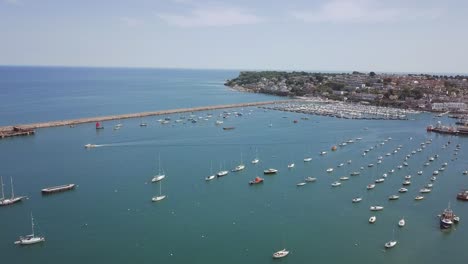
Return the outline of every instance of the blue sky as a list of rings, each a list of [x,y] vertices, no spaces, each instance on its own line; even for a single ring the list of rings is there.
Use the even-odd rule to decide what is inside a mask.
[[[439,1],[429,0],[362,0],[258,1],[252,0],[222,1],[168,0],[99,1],[81,0],[0,0],[0,65],[55,65],[78,66],[155,67],[234,69],[264,69],[341,71],[444,72],[468,73],[468,15],[468,1],[456,0]]]

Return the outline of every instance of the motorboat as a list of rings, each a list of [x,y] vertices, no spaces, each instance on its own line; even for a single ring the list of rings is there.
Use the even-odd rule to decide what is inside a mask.
[[[94,148],[98,146],[95,144],[87,144],[83,146],[86,148]]]
[[[308,157],[306,158],[304,158],[304,162],[309,162],[313,159],[309,157]]]
[[[370,223],[372,224],[376,222],[376,216],[371,216],[369,219],[369,223]]]
[[[320,155],[326,155],[328,153],[326,151],[322,151],[321,153],[320,151]]]
[[[375,188],[375,184],[368,184],[366,188],[368,189],[366,190],[374,189]]]
[[[354,203],[358,203],[362,201],[362,198],[360,197],[356,197],[352,199],[353,204]]]
[[[405,193],[409,190],[406,188],[401,188],[397,191],[399,191],[399,193]]]
[[[289,164],[288,163],[288,168],[294,168],[295,166],[295,164],[293,163]]]
[[[438,175],[439,173],[438,169],[437,171],[436,169],[434,172],[433,170],[433,175]]]
[[[304,180],[307,182],[315,182],[317,179],[318,178],[310,177],[306,177]]]
[[[418,175],[422,175],[423,173],[423,171],[418,171],[417,173]]]
[[[399,198],[399,196],[397,195],[392,195],[387,198],[390,200],[398,200]]]
[[[333,187],[337,187],[341,185],[341,183],[337,181],[334,182],[330,185]]]
[[[432,183],[428,183],[428,185],[427,183],[425,187],[428,188],[432,188],[433,186],[433,184]]]
[[[326,170],[328,173],[333,172],[333,168],[329,168]]]
[[[349,177],[344,176],[339,178],[341,179],[339,180],[344,181],[349,180]]]
[[[370,206],[370,210],[373,211],[380,211],[384,209],[384,208],[385,207],[381,206],[376,205],[378,206]]]
[[[385,172],[382,176],[383,178],[387,178],[387,174]]]
[[[264,174],[275,174],[279,171],[278,170],[271,168],[264,170]]]
[[[437,178],[434,176],[430,178],[431,181],[435,181]]]
[[[360,175],[360,172],[355,171],[355,172],[350,173],[351,176],[355,176]]]
[[[264,179],[260,177],[256,177],[255,179],[250,181],[249,184],[252,185],[256,184],[263,183]]]
[[[412,176],[410,175],[406,175],[405,178],[406,179],[408,180],[411,179]]]
[[[422,190],[421,188],[419,192],[422,193],[430,193],[431,191],[431,189],[427,188],[423,188]]]
[[[400,221],[399,219],[398,226],[400,227],[404,227],[406,223],[405,224],[405,220],[403,217]]]
[[[278,251],[273,254],[273,258],[276,259],[282,258],[287,256],[289,253],[290,252],[285,249],[281,249],[283,250]]]
[[[453,212],[450,208],[450,203],[448,207],[449,208],[446,208],[440,216],[440,228],[442,229],[446,229],[451,228],[454,222],[453,221],[455,216]]]
[[[380,179],[376,179],[375,182],[376,183],[381,183],[385,181],[385,179],[383,178],[378,178]]]
[[[372,164],[368,164],[368,167],[373,167],[375,165],[371,163]]]
[[[403,166],[402,165],[398,165],[397,167],[398,169],[402,169]]]
[[[340,167],[344,166],[344,163],[340,163],[337,167]]]
[[[418,201],[419,200],[423,200],[424,198],[424,196],[419,195],[414,198],[414,199]]]
[[[259,161],[259,159],[255,159],[250,162],[253,164],[257,164]]]
[[[306,185],[306,182],[301,182],[296,184],[298,187]]]

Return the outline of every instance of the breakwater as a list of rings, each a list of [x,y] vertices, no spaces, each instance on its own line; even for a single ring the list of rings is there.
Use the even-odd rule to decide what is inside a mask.
[[[268,105],[273,104],[291,102],[297,100],[284,100],[280,101],[271,101],[257,102],[233,104],[218,105],[176,109],[145,112],[126,114],[104,116],[83,118],[66,120],[43,122],[40,123],[24,124],[0,127],[0,133],[6,136],[9,136],[9,132],[14,131],[15,127],[17,129],[27,130],[41,128],[75,125],[79,124],[105,121],[125,119],[134,118],[139,118],[151,116],[164,115],[179,113],[206,111],[221,109],[245,107]]]

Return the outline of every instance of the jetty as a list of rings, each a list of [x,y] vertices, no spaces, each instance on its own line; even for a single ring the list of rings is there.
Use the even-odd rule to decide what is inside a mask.
[[[148,117],[150,116],[167,115],[178,113],[193,112],[232,108],[249,107],[291,102],[297,100],[280,100],[276,101],[270,101],[256,102],[233,104],[229,104],[197,107],[155,111],[126,114],[104,116],[83,118],[66,120],[43,122],[39,123],[25,124],[10,126],[6,126],[0,127],[0,138],[24,135],[32,135],[35,133],[35,129],[62,126],[73,126],[79,124],[90,123],[114,120]]]

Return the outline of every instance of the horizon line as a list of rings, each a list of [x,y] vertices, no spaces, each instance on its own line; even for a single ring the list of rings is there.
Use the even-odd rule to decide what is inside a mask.
[[[321,73],[351,73],[355,71],[362,73],[369,73],[371,72],[389,74],[407,74],[405,75],[414,74],[443,75],[453,76],[460,75],[468,75],[468,73],[456,72],[429,72],[407,71],[378,71],[374,70],[370,71],[354,70],[315,70],[293,69],[256,69],[252,68],[250,69],[228,68],[199,68],[177,67],[170,67],[148,66],[96,66],[88,65],[90,66],[76,65],[66,65],[28,64],[0,64],[0,68],[10,67],[39,68],[80,68],[103,69],[149,69],[172,70],[197,70],[201,71],[205,70],[220,71],[271,71],[298,72]]]

